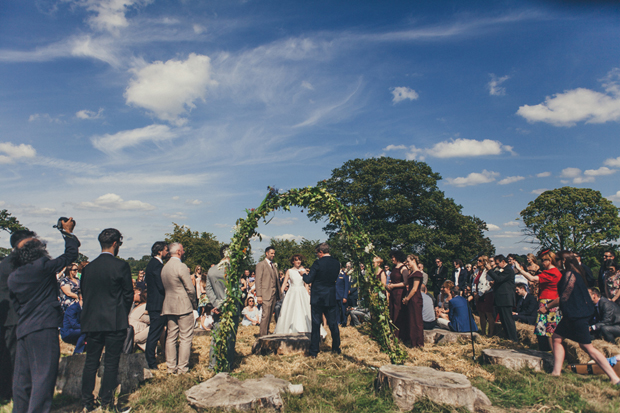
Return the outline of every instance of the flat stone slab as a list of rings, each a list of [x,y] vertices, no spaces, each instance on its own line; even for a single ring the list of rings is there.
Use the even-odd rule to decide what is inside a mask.
[[[549,353],[539,351],[523,349],[519,350],[509,349],[483,349],[482,356],[485,363],[502,365],[513,370],[519,370],[523,368],[528,367],[536,371],[550,371],[553,369],[554,359],[553,355]]]
[[[438,328],[430,330],[424,330],[425,343],[432,344],[447,344],[456,343],[460,341],[471,341],[471,332],[454,332],[443,329]],[[478,338],[479,334],[474,332],[473,335],[475,342]]]
[[[288,381],[276,378],[272,375],[266,375],[260,379],[252,379],[241,381],[231,376],[227,373],[220,373],[210,379],[187,390],[185,394],[189,404],[197,410],[209,409],[238,410],[251,410],[259,407],[280,410],[283,405],[281,394],[288,391],[294,394],[301,394],[304,386],[298,385],[293,385]]]
[[[310,333],[295,333],[291,334],[273,334],[261,337],[258,338],[254,344],[251,353],[264,355],[271,354],[284,355],[300,353],[308,351],[310,347]]]
[[[122,354],[119,362],[118,381],[121,387],[121,393],[127,393],[136,389],[140,383],[153,377],[152,373],[148,367],[144,353],[135,353],[133,354]],[[56,390],[63,394],[76,398],[81,398],[82,377],[86,354],[81,354],[61,358],[56,382]],[[96,376],[95,394],[98,394],[101,380],[104,370],[104,364],[105,352],[102,357],[99,369]]]
[[[440,371],[427,367],[392,365],[384,365],[379,370],[377,381],[377,388],[387,387],[391,390],[395,402],[400,410],[411,411],[419,398],[426,397],[435,403],[444,404],[460,407],[464,407],[473,412],[476,407],[490,406],[491,402],[480,390],[472,386],[466,376],[458,373]]]

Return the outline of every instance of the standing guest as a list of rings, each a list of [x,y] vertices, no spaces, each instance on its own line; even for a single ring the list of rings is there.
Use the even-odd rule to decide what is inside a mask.
[[[166,360],[168,374],[182,374],[187,373],[195,324],[195,320],[193,311],[197,309],[196,292],[192,282],[189,268],[182,261],[184,254],[183,244],[173,243],[167,247],[171,258],[164,266],[161,272],[161,277],[165,292],[161,315],[167,317]],[[177,356],[177,339],[179,340]]]
[[[614,385],[618,385],[620,380],[604,355],[591,344],[588,321],[594,313],[594,305],[587,290],[585,276],[581,267],[570,251],[560,251],[557,255],[557,265],[563,272],[562,277],[558,284],[559,304],[563,317],[553,334],[554,366],[552,376],[560,376],[565,355],[565,350],[562,344],[563,339],[567,338],[579,343],[581,349],[585,351],[608,376]]]
[[[562,315],[558,307],[559,302],[558,298],[557,285],[560,280],[562,275],[556,267],[556,256],[551,250],[544,250],[539,255],[544,270],[535,276],[526,271],[518,264],[516,266],[517,271],[531,282],[539,283],[539,294],[538,313],[535,332],[539,341],[539,347],[542,351],[547,349],[547,343],[543,343],[544,338],[547,337],[548,345],[551,350],[553,349],[551,338],[557,326],[561,319]]]
[[[460,291],[463,292],[467,283],[468,277],[467,270],[463,267],[463,263],[461,259],[457,259],[453,261],[454,269],[454,283],[458,286]]]
[[[536,299],[533,295],[527,293],[526,285],[522,283],[516,283],[516,293],[519,298],[518,298],[516,306],[516,311],[513,312],[513,316],[514,320],[531,325],[534,325],[536,322],[538,306],[538,303]]]
[[[409,292],[403,299],[402,302],[406,307],[406,311],[408,318],[408,338],[410,339],[412,347],[424,347],[423,300],[420,288],[422,284],[423,276],[418,267],[419,259],[416,255],[409,254],[406,259],[408,268],[410,274],[407,279],[407,288]]]
[[[385,265],[384,268],[384,270],[386,274],[387,284],[391,283],[390,282],[391,271],[389,267],[389,265]]]
[[[150,319],[146,310],[147,294],[146,290],[138,290],[138,300],[135,306],[131,311],[129,315],[129,324],[134,328],[134,344],[138,346],[143,351],[145,351],[149,330]]]
[[[387,288],[390,293],[389,306],[389,311],[392,322],[396,327],[394,331],[395,336],[399,339],[401,329],[406,336],[407,329],[407,316],[405,312],[401,311],[402,307],[402,300],[406,293],[406,288],[405,281],[409,274],[404,262],[406,258],[404,253],[400,250],[390,251],[390,256],[394,265],[391,275],[391,281],[388,285]]]
[[[15,367],[13,379],[13,413],[30,412],[50,412],[58,368],[60,352],[58,329],[62,324],[62,314],[58,297],[58,286],[55,273],[77,259],[80,243],[72,233],[76,222],[70,218],[62,223],[62,233],[65,240],[65,253],[55,259],[51,259],[44,243],[37,236],[21,239],[11,255],[12,264],[15,269],[9,276],[7,283],[18,318],[16,333],[17,341]]]
[[[17,338],[16,331],[19,318],[12,303],[8,286],[8,278],[15,268],[12,257],[17,246],[22,240],[37,237],[34,232],[27,230],[17,230],[11,234],[10,240],[10,244],[13,251],[5,259],[0,262],[0,328],[1,332],[0,339],[0,400],[4,399],[9,400],[12,398],[12,385],[17,343]]]
[[[202,293],[200,287],[200,283],[202,276],[203,271],[201,266],[197,265],[194,270],[194,272],[191,277],[192,281],[192,283],[194,286],[196,290],[196,299],[198,303],[198,301]]]
[[[336,281],[336,298],[339,309],[339,313],[338,324],[343,327],[345,327],[347,323],[347,318],[346,313],[348,294],[350,287],[350,280],[349,276],[346,271],[345,268],[341,268],[341,270]]]
[[[97,408],[93,393],[102,352],[105,346],[104,372],[99,393],[99,398],[103,408],[114,410],[114,390],[117,386],[117,376],[120,357],[127,334],[129,313],[133,302],[133,286],[130,267],[128,263],[117,258],[123,237],[117,229],[109,228],[103,230],[98,237],[101,248],[101,254],[84,268],[82,276],[82,291],[84,304],[81,317],[82,330],[86,335],[86,358],[83,371],[82,384],[82,403],[85,411],[92,411]]]
[[[448,272],[447,268],[443,266],[442,260],[438,256],[435,260],[437,267],[434,272],[433,277],[433,285],[435,298],[439,295],[440,291],[443,287],[444,282],[446,281],[448,276]]]
[[[588,288],[592,288],[596,286],[596,281],[594,278],[592,270],[583,262],[582,263],[581,254],[575,252],[575,258],[576,258],[583,269],[584,270],[584,274],[586,278]]]
[[[598,280],[598,286],[601,292],[606,291],[606,282],[605,278],[606,264],[607,261],[615,261],[615,253],[610,250],[608,251],[604,251],[603,257],[603,261],[599,269]]]
[[[611,301],[617,304],[620,304],[618,300],[620,297],[620,273],[618,265],[615,261],[608,260],[605,264],[605,268],[604,277],[605,277],[606,297]]]
[[[497,266],[496,268],[492,268],[489,262],[486,266],[487,274],[494,280],[493,288],[495,305],[499,314],[502,326],[507,338],[518,343],[518,337],[514,320],[512,317],[512,308],[515,304],[515,278],[513,269],[507,263],[506,258],[502,255],[498,255],[493,258]]]
[[[146,310],[149,315],[149,330],[145,350],[145,354],[148,365],[150,369],[157,369],[157,362],[155,353],[157,343],[162,336],[166,325],[166,317],[161,315],[162,308],[165,295],[165,290],[161,278],[161,272],[164,265],[163,260],[168,257],[168,245],[163,241],[159,241],[154,243],[151,249],[151,259],[147,265],[145,272],[145,279],[147,287],[147,297]]]
[[[419,270],[422,272],[423,276],[423,285],[425,285],[426,287],[428,280],[428,275],[425,271],[424,273],[424,265],[421,261],[418,266]]]
[[[591,298],[595,306],[595,310],[593,319],[595,323],[591,323],[590,328],[591,335],[598,338],[602,337],[606,341],[613,343],[615,343],[615,338],[620,337],[620,306],[613,303],[606,298],[601,296],[600,291],[595,287],[588,289]]]
[[[78,294],[80,291],[80,280],[77,276],[78,272],[78,265],[74,263],[65,268],[64,276],[59,279],[61,308],[63,312],[71,305],[79,300]]]
[[[494,295],[491,286],[492,279],[487,273],[486,264],[489,263],[489,259],[486,255],[482,255],[477,258],[478,272],[475,276],[472,284],[476,308],[480,319],[481,330],[482,334],[493,337],[495,324],[494,303]]]
[[[426,285],[422,284],[420,288],[422,293],[423,305],[422,313],[424,330],[432,330],[437,326],[433,300],[431,296],[427,293],[427,289]]]
[[[257,304],[262,306],[262,316],[259,336],[264,336],[269,334],[269,327],[276,302],[280,300],[280,292],[281,288],[277,270],[277,266],[272,262],[275,255],[275,248],[272,246],[268,246],[265,251],[265,259],[257,264],[256,269],[256,292]]]
[[[467,263],[466,265],[465,263],[465,268],[467,271],[467,284],[470,286],[473,280],[474,271],[471,263]]]
[[[518,272],[517,267],[520,267],[520,263],[517,260],[515,255],[513,254],[509,254],[507,258],[507,262],[508,264],[513,270],[515,274],[515,283],[520,283],[525,284],[528,291],[529,293],[528,280],[523,275]]]
[[[534,276],[538,275],[541,271],[536,257],[533,253],[528,253],[526,257],[527,262],[526,271]],[[540,290],[538,282],[529,281],[529,292],[535,296],[539,297]]]
[[[246,305],[242,311],[243,319],[240,325],[247,326],[251,326],[249,325],[258,326],[260,323],[260,318],[258,309],[255,305],[255,301],[253,297],[249,297],[246,301]]]
[[[210,354],[209,368],[214,369],[216,365],[216,357],[214,349],[216,348],[214,339],[220,326],[221,313],[221,309],[227,298],[226,285],[226,272],[229,267],[228,245],[223,245],[220,249],[221,260],[219,264],[210,268],[207,275],[206,292],[208,298],[213,307],[212,313],[213,319],[213,329]],[[233,364],[235,352],[236,331],[231,331],[227,339],[227,352],[226,357],[229,367]],[[232,318],[234,324],[237,324],[239,314],[238,308]]]
[[[383,259],[377,256],[373,256],[373,263],[374,273],[377,278],[385,287],[387,284],[387,276],[386,272],[383,268]]]
[[[206,306],[209,302],[208,298],[206,294],[206,287],[207,271],[202,271],[201,278],[199,282],[200,291],[200,295],[198,299],[198,316],[202,316],[206,309]]]
[[[64,314],[62,327],[60,329],[60,336],[64,342],[75,345],[74,355],[83,353],[85,348],[85,342],[86,334],[82,332],[80,321],[82,310],[83,302],[81,293],[79,293],[79,300],[75,302],[67,308]]]
[[[137,278],[135,285],[138,290],[142,291],[146,291],[147,288],[145,278],[145,271],[143,270],[139,270]]]

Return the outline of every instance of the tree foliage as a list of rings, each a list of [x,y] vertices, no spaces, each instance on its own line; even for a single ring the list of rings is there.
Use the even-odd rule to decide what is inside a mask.
[[[211,264],[217,264],[220,260],[220,255],[219,251],[221,244],[212,233],[192,231],[189,227],[173,223],[174,227],[173,232],[166,234],[165,240],[167,243],[178,242],[182,244],[184,248],[185,254],[184,262],[190,269],[193,272],[196,265],[199,265],[206,270],[210,269]]]
[[[5,209],[0,211],[0,230],[6,231],[10,234],[18,230],[27,230],[27,228],[21,224],[19,222],[16,217],[12,216],[12,214]]]
[[[289,259],[295,254],[300,254],[304,256],[303,265],[309,269],[316,259],[315,250],[316,246],[318,246],[320,242],[319,240],[312,240],[302,239],[299,243],[295,240],[277,239],[273,239],[270,245],[275,248],[275,252],[274,261],[280,270],[285,270],[292,267]],[[260,257],[264,259],[264,254]]]
[[[561,187],[557,189],[546,191],[541,194],[524,209],[520,214],[526,227],[524,231],[527,235],[535,237],[540,243],[542,248],[550,248],[556,250],[568,249],[582,252],[604,243],[612,243],[620,237],[620,223],[619,210],[598,191],[586,188]]]
[[[407,252],[419,254],[425,263],[430,264],[435,257],[441,257],[445,263],[457,258],[467,261],[482,253],[490,255],[494,253],[494,248],[489,238],[484,236],[483,231],[487,229],[485,222],[477,217],[467,216],[461,213],[462,208],[438,189],[437,182],[441,179],[440,175],[432,171],[430,166],[423,162],[411,161],[382,157],[383,158],[357,159],[348,161],[341,167],[333,170],[331,178],[318,183],[318,187],[322,188],[334,194],[345,205],[351,208],[369,233],[377,253],[385,259],[392,248],[400,248]],[[329,222],[324,229],[332,238],[337,236],[342,227],[336,222]],[[312,213],[309,217],[317,222],[324,217],[319,213]]]

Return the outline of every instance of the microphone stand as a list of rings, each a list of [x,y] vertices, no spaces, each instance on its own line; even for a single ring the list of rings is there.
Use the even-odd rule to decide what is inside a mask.
[[[472,309],[471,309],[469,300],[466,298],[467,302],[468,312],[469,318],[470,332],[472,348],[472,361],[476,361],[475,353],[474,340],[472,324],[473,314]],[[473,290],[472,293],[473,295]]]

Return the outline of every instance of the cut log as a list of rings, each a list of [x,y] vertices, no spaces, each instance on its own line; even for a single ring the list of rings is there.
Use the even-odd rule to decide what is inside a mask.
[[[292,334],[275,334],[259,337],[253,346],[252,349],[253,354],[260,354],[264,355],[269,354],[286,355],[291,354],[302,353],[308,351],[310,347],[310,333],[294,333]]]
[[[445,404],[458,407],[464,407],[473,412],[477,406],[487,406],[491,403],[482,392],[472,386],[466,376],[458,373],[440,371],[427,367],[391,365],[384,365],[379,370],[377,381],[377,388],[387,387],[391,390],[395,402],[400,409],[406,411],[411,411],[419,398],[426,397],[437,404]]]
[[[513,370],[519,370],[523,368],[528,367],[536,371],[551,371],[553,368],[554,359],[552,354],[533,350],[529,350],[523,349],[519,350],[509,349],[484,349],[482,352],[484,362],[491,364],[499,364]]]
[[[471,332],[453,332],[443,329],[436,328],[431,330],[424,330],[425,343],[432,344],[438,344],[442,345],[460,342],[466,342],[471,340]],[[474,342],[478,339],[479,335],[478,333],[473,333]]]
[[[281,393],[292,390],[296,394],[301,394],[304,386],[298,385],[292,385],[288,381],[276,378],[272,375],[266,375],[260,379],[252,379],[241,381],[231,376],[227,373],[220,373],[212,378],[187,390],[185,394],[190,405],[197,410],[209,409],[236,410],[251,410],[259,407],[280,410],[283,404]]]

